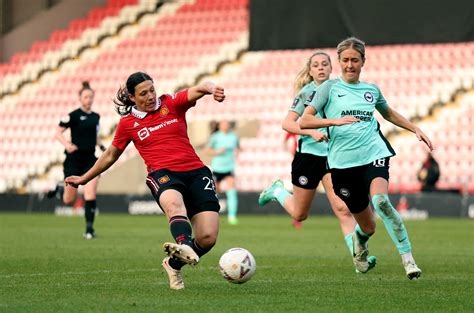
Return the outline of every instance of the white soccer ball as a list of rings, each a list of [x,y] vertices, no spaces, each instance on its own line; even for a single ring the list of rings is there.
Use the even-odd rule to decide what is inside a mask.
[[[256,269],[256,264],[255,259],[251,253],[247,250],[243,248],[236,247],[228,250],[222,255],[219,261],[219,266],[222,276],[227,280],[232,283],[240,284],[246,282],[252,278],[255,273]]]

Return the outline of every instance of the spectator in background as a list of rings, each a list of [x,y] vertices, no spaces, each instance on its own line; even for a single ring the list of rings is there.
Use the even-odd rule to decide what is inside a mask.
[[[436,191],[437,189],[435,185],[438,181],[440,176],[440,171],[438,163],[435,159],[431,153],[428,153],[427,157],[423,163],[421,168],[419,171],[417,176],[422,185],[421,191],[426,192]]]
[[[62,118],[56,130],[55,138],[65,147],[66,158],[64,162],[64,177],[75,175],[81,175],[85,173],[93,166],[97,159],[95,155],[96,144],[104,152],[105,148],[102,144],[98,136],[100,115],[92,111],[92,106],[94,98],[94,92],[88,81],[82,82],[82,87],[79,92],[80,107]],[[84,238],[89,240],[95,238],[95,232],[93,226],[96,208],[96,194],[99,177],[97,176],[89,181],[84,187],[84,197],[85,199],[84,212],[86,224],[86,230],[84,234]],[[55,189],[48,192],[46,197],[51,198],[56,196],[62,200],[64,204],[72,205],[76,199],[78,194],[77,188],[70,186],[58,184]],[[71,140],[68,140],[63,134],[69,127],[71,135]]]
[[[236,153],[239,148],[239,136],[233,132],[231,124],[227,121],[224,120],[217,123],[207,145],[206,153],[213,156],[211,167],[216,182],[217,192],[226,192],[227,203],[228,223],[232,225],[238,224],[237,214],[238,208],[238,195],[235,186],[235,176],[234,172],[236,163],[235,159]]]

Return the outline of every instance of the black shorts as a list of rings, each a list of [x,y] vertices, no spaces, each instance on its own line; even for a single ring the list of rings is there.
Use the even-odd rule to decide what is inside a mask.
[[[214,171],[213,173],[215,181],[218,183],[224,179],[225,178],[229,176],[233,177],[234,175],[234,173],[232,172],[225,172],[221,173],[217,172]]]
[[[66,153],[66,158],[64,162],[64,167],[63,169],[65,178],[72,175],[76,176],[80,176],[87,172],[94,165],[97,160],[93,152],[84,152],[76,151],[72,153]]]
[[[312,154],[296,152],[294,158],[292,162],[292,184],[298,187],[306,189],[315,189],[318,185],[324,175],[330,171],[327,168],[327,157],[317,156]]]
[[[381,177],[389,181],[389,157],[380,159],[366,165],[343,169],[331,169],[331,174],[334,191],[346,204],[352,213],[359,213],[369,206],[369,202],[370,184],[374,178]]]
[[[211,171],[207,167],[204,167],[193,170],[184,172],[174,172],[167,169],[158,170],[148,174],[146,181],[147,185],[150,189],[154,198],[161,207],[159,200],[161,193],[168,189],[172,189],[176,190],[182,194],[188,217],[190,220],[195,214],[206,211],[210,211],[219,212],[220,208],[217,196],[214,182]]]

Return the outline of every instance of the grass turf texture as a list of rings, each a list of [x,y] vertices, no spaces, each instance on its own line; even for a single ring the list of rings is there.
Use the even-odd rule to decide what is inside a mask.
[[[400,258],[380,221],[375,235],[369,242],[370,252],[379,258],[375,269],[367,274],[355,274],[352,262],[335,218],[312,216],[299,231],[294,229],[288,216],[240,216],[239,226],[228,226],[223,215],[218,244],[195,268],[183,268],[186,290],[170,291],[166,275],[160,266],[165,253],[161,251],[161,244],[172,239],[164,216],[134,216],[105,214],[98,216],[96,226],[99,238],[91,241],[82,240],[83,219],[78,217],[59,217],[43,214],[5,214],[0,214],[0,312],[257,312],[374,311],[473,312],[474,308],[473,296],[474,264],[473,221],[465,219],[435,219],[406,222],[414,249],[414,255],[424,274],[419,281],[409,281],[405,276]],[[221,277],[217,267],[218,259],[226,249],[240,246],[252,251],[257,261],[257,274],[247,283],[240,285],[230,284]]]

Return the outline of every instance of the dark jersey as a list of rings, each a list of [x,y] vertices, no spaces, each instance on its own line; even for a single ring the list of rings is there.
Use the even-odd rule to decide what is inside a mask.
[[[59,126],[66,128],[70,128],[71,134],[71,142],[78,147],[80,152],[94,152],[97,141],[97,137],[99,129],[99,123],[100,115],[94,112],[87,113],[79,108],[71,112],[66,116],[61,119]]]

